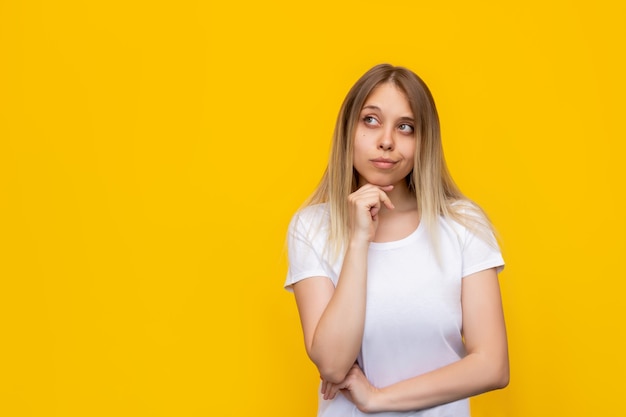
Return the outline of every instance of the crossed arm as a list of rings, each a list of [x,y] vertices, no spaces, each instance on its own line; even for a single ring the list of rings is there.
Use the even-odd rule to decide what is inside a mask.
[[[495,267],[465,277],[462,282],[462,297],[463,333],[467,355],[459,361],[425,374],[408,379],[386,387],[375,387],[370,384],[359,367],[354,364],[361,345],[365,310],[365,267],[362,248],[355,247],[348,250],[337,288],[325,277],[315,277],[304,280],[294,285],[294,289],[302,324],[307,352],[320,371],[325,398],[332,398],[340,391],[363,412],[401,411],[416,410],[431,407],[504,387],[508,384],[509,376],[508,351],[499,285]]]

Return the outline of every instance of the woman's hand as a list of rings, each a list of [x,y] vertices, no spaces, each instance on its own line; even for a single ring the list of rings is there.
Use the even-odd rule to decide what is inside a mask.
[[[378,222],[378,215],[383,205],[389,209],[393,209],[394,207],[386,193],[393,189],[393,185],[383,187],[367,184],[349,195],[348,199],[350,211],[350,236],[354,239],[364,239],[369,242],[374,239]]]
[[[340,389],[339,388],[340,384],[334,384],[330,382],[325,380],[322,378],[321,392],[324,400],[333,400],[336,396]]]
[[[361,411],[367,413],[376,412],[373,406],[372,401],[379,391],[376,387],[372,386],[365,376],[358,364],[354,364],[345,378],[341,383],[335,384],[322,380],[322,387],[321,391],[325,400],[331,400],[335,398],[339,391]]]

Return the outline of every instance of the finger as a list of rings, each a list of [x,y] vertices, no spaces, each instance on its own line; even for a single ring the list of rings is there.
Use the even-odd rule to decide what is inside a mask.
[[[321,389],[321,393],[324,394],[326,393],[328,382],[326,380],[322,379]]]
[[[370,208],[370,213],[373,220],[374,218],[375,220],[376,216],[380,210],[380,205],[375,205]]]
[[[330,382],[326,382],[326,384],[324,392],[324,399],[330,399],[332,392],[335,386],[336,385]]]
[[[335,396],[338,389],[338,385],[330,383],[329,384],[324,400],[330,400],[334,399]]]
[[[389,209],[394,209],[395,207],[388,196],[385,192],[381,190],[380,195],[380,201]]]
[[[333,385],[328,395],[328,399],[331,400],[335,398],[340,389],[338,384],[333,384]]]

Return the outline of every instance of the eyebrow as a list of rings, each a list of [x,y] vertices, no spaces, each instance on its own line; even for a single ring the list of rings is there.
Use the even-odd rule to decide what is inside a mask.
[[[376,111],[382,112],[381,108],[377,106],[373,105],[367,105],[363,107],[362,110],[369,109],[378,110]],[[414,122],[414,120],[412,117],[404,116],[405,117],[400,117],[399,120],[404,121],[409,121]]]

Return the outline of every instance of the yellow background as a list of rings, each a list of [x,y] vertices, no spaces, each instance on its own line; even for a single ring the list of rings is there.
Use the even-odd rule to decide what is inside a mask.
[[[578,416],[623,415],[625,250],[624,145],[625,8],[620,1],[352,1],[298,2],[60,1],[0,1],[0,416],[314,416],[318,376],[305,355],[293,297],[281,289],[285,273],[284,235],[291,215],[316,184],[324,168],[337,109],[351,84],[371,66],[384,61],[412,68],[429,83],[439,107],[448,162],[461,188],[488,211],[500,232],[507,266],[501,278],[510,339],[512,378],[509,388],[473,399],[474,416]]]

